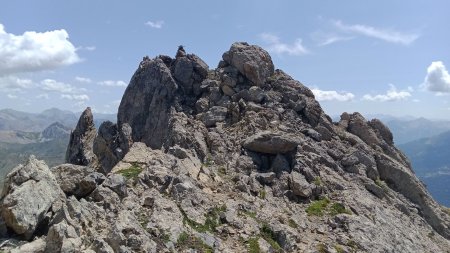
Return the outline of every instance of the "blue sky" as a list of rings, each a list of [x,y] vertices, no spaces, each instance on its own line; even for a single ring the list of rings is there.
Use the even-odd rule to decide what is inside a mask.
[[[366,114],[410,115],[420,117],[450,119],[450,78],[447,68],[450,64],[449,1],[305,1],[120,1],[79,0],[75,1],[16,1],[2,1],[0,11],[0,107],[35,112],[54,107],[78,112],[88,105],[98,112],[115,112],[127,84],[143,56],[153,57],[160,54],[174,56],[177,46],[183,44],[188,52],[197,54],[214,69],[224,53],[234,41],[244,41],[261,46],[269,51],[276,66],[311,88],[327,113],[337,115],[343,112],[359,111]]]

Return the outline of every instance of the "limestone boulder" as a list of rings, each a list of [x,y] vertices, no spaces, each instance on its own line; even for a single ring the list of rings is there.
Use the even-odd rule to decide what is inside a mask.
[[[63,194],[54,176],[44,161],[37,160],[33,155],[28,160],[24,165],[20,165],[13,169],[6,177],[2,195],[1,206],[0,204],[1,215],[7,226],[17,234],[22,235],[27,239],[31,238],[39,224],[44,220],[45,216],[55,201],[60,198]]]

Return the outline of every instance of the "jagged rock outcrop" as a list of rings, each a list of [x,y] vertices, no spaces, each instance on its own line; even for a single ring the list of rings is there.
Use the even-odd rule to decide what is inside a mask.
[[[70,135],[70,139],[66,154],[65,162],[77,165],[89,166],[96,166],[97,162],[97,158],[93,151],[93,141],[97,134],[96,129],[94,125],[93,116],[89,106],[81,115],[76,127]]]
[[[254,252],[258,249],[263,252],[447,252],[450,247],[450,211],[435,202],[413,172],[407,158],[394,146],[392,132],[378,120],[367,121],[360,113],[342,113],[340,122],[334,122],[323,111],[310,89],[280,70],[275,70],[269,54],[259,47],[236,42],[223,56],[217,68],[212,71],[197,55],[189,54],[180,45],[175,58],[160,56],[153,59],[145,57],[134,74],[120,104],[117,125],[107,121],[101,125],[97,137],[86,122],[93,122],[87,110],[82,116],[69,148],[74,157],[86,157],[87,153],[91,159],[74,159],[74,164],[87,160],[99,163],[79,166],[64,164],[51,169],[54,176],[44,180],[56,181],[62,197],[56,199],[45,212],[37,232],[29,232],[28,243],[18,242],[16,250],[37,248],[36,252],[211,252]],[[15,234],[10,225],[6,222],[6,234]],[[2,201],[11,197],[15,193],[8,191]]]

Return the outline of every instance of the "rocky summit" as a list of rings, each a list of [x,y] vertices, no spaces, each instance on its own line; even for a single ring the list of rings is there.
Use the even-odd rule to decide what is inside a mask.
[[[117,123],[103,122],[97,131],[89,108],[81,115],[78,125],[71,135],[65,164],[50,168],[43,162],[31,157],[26,164],[20,165],[7,175],[1,199],[0,214],[1,249],[14,252],[327,252],[450,252],[450,210],[437,204],[415,175],[407,158],[394,145],[392,132],[377,119],[368,121],[359,113],[343,113],[339,122],[334,122],[324,112],[309,88],[282,71],[274,68],[270,55],[260,47],[241,42],[233,44],[224,54],[216,69],[212,69],[197,55],[187,54],[181,45],[174,58],[168,56],[146,57],[141,61],[124,94],[118,110]]]

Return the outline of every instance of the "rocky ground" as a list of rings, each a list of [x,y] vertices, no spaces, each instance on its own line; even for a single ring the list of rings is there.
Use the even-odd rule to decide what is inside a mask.
[[[407,158],[394,146],[392,133],[378,120],[367,121],[359,114],[342,114],[340,122],[334,122],[325,114],[309,89],[280,70],[275,70],[269,54],[259,47],[236,42],[223,55],[223,59],[213,71],[196,55],[186,54],[181,46],[174,59],[168,56],[145,57],[134,74],[120,104],[117,124],[105,121],[96,132],[89,107],[82,115],[76,129],[72,133],[65,164],[51,168],[31,156],[26,164],[18,166],[7,176],[1,200],[1,220],[2,250],[15,252],[338,252],[450,252],[450,211],[435,202],[413,172]]]

